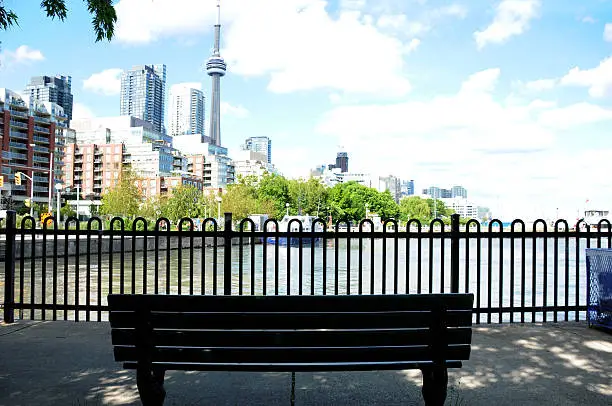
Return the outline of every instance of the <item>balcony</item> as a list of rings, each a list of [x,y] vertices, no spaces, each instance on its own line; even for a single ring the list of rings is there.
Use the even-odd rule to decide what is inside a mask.
[[[48,134],[50,131],[50,129],[48,128],[43,127],[35,125],[34,126],[34,131],[36,132]]]
[[[34,134],[33,141],[35,142],[49,144],[49,138],[47,137],[43,137],[35,135]]]
[[[34,145],[33,150],[36,152],[47,154],[50,152],[48,147],[43,147],[36,145]]]
[[[77,158],[79,159],[75,159],[74,162],[76,164],[81,164],[83,163],[83,159],[81,158]],[[76,154],[75,155],[76,157]]]
[[[33,177],[35,182],[45,182],[45,183],[49,181],[49,178],[44,176],[42,176],[34,175]]]
[[[22,143],[13,141],[9,141],[9,146],[17,149],[23,150],[27,150],[28,148],[27,144]]]
[[[74,167],[74,171],[75,173],[80,172],[82,172],[83,171],[81,167]]]
[[[10,115],[13,116],[22,118],[26,118],[27,119],[29,117],[27,113],[22,111],[19,111],[11,109],[10,111]]]
[[[48,118],[35,115],[34,118],[34,119],[36,122],[45,123],[50,123],[50,119]]]
[[[38,156],[34,156],[33,158],[33,162],[45,163],[49,163],[49,158],[45,157]]]
[[[28,138],[28,134],[17,130],[13,130],[10,132],[10,136],[11,138],[15,138],[27,140]]]
[[[10,154],[8,158],[12,160],[25,160],[27,159],[27,155],[22,153],[13,152],[9,152],[9,154]]]
[[[16,121],[12,119],[10,121],[10,125],[13,127],[23,128],[24,129],[28,129],[28,125],[24,123]]]

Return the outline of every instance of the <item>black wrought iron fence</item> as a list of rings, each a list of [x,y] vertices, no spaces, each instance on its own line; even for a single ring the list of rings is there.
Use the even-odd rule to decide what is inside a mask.
[[[140,217],[127,226],[123,219],[115,218],[105,230],[101,219],[91,218],[84,228],[73,218],[67,220],[64,228],[59,229],[52,219],[37,228],[33,218],[26,217],[18,229],[14,212],[9,212],[5,228],[0,233],[3,238],[5,271],[0,289],[5,321],[12,322],[15,317],[46,320],[105,320],[107,316],[106,296],[110,293],[140,293],[206,295],[330,295],[471,292],[475,294],[474,323],[555,321],[584,319],[587,301],[585,247],[611,247],[612,233],[608,221],[593,230],[586,226],[571,230],[567,221],[559,220],[550,228],[543,219],[533,223],[530,231],[524,221],[516,220],[508,228],[495,219],[486,228],[473,220],[460,227],[458,216],[453,216],[451,226],[446,226],[438,219],[426,227],[414,219],[405,224],[387,220],[379,231],[369,219],[353,227],[342,220],[329,230],[323,220],[317,219],[307,231],[300,223],[297,231],[280,231],[278,222],[269,219],[259,231],[248,218],[235,225],[230,214],[225,214],[223,228],[212,218],[205,219],[200,228],[190,219],[183,219],[173,228],[169,220],[160,218],[152,228]]]

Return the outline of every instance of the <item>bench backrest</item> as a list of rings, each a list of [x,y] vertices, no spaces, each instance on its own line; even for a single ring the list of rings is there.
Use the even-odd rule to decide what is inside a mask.
[[[399,361],[421,362],[469,360],[471,333],[473,294],[427,294],[419,295],[312,296],[194,296],[162,295],[109,295],[110,319],[116,361],[137,362],[229,364],[234,363],[290,364],[309,363],[379,363]]]

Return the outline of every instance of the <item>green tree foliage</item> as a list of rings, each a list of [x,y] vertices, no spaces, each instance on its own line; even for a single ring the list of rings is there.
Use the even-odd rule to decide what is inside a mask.
[[[116,11],[113,5],[113,0],[84,0],[88,10],[92,17],[92,23],[96,38],[96,42],[106,39],[110,41],[114,34],[114,29],[117,18]],[[66,4],[66,0],[42,0],[40,5],[47,17],[64,21],[68,15],[68,10]],[[0,29],[6,30],[12,26],[18,25],[18,17],[14,11],[6,8],[4,4],[4,0],[0,0]]]
[[[100,213],[106,215],[128,217],[133,217],[138,215],[142,199],[141,193],[135,183],[136,179],[135,175],[129,171],[124,171],[119,180],[111,189],[106,191],[102,197],[102,204],[100,207]]]
[[[285,205],[289,200],[289,183],[287,179],[282,176],[274,174],[265,174],[259,183],[257,194],[257,198],[261,204],[271,206],[273,206],[273,213],[267,213],[272,217],[280,219],[285,215]]]
[[[302,179],[288,181],[288,186],[290,209],[290,214],[295,215],[299,214],[301,209],[302,215],[323,215],[323,209],[325,206],[327,198],[327,188],[317,179],[311,178],[306,181]]]
[[[223,212],[229,212],[233,214],[233,218],[235,221],[239,221],[247,217],[251,214],[258,212],[259,204],[256,195],[256,187],[240,178],[239,182],[228,186],[227,191],[222,198],[222,206]]]
[[[397,218],[399,212],[399,208],[388,191],[381,193],[374,189],[367,187],[356,182],[348,182],[346,183],[338,184],[329,190],[328,198],[328,202],[334,221],[347,219],[356,222],[361,220],[365,217],[366,203],[368,206],[368,213],[380,215],[383,220],[391,218]]]
[[[180,185],[172,191],[172,195],[165,200],[161,206],[161,213],[163,217],[167,217],[172,223],[178,223],[179,220],[185,217],[192,218],[199,217],[201,212],[203,196],[202,192],[195,187],[191,186]]]
[[[406,222],[410,220],[415,219],[421,222],[421,224],[427,224],[431,219],[432,215],[430,207],[426,199],[416,196],[402,198],[399,205],[400,213],[400,219],[402,222]]]

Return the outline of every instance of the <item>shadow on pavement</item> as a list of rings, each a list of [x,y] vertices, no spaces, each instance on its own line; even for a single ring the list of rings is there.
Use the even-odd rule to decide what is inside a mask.
[[[556,324],[494,325],[474,328],[472,359],[464,363],[464,368],[450,371],[448,405],[608,405],[612,403],[612,335],[585,327],[585,322]],[[9,326],[0,324],[0,405],[139,405],[134,371],[125,371],[113,359],[109,325],[105,323],[58,322],[20,322]],[[296,405],[423,405],[420,392],[421,376],[419,371],[396,372],[300,373],[296,374]],[[167,405],[288,405],[290,400],[291,373],[204,373],[170,371],[166,376]]]

